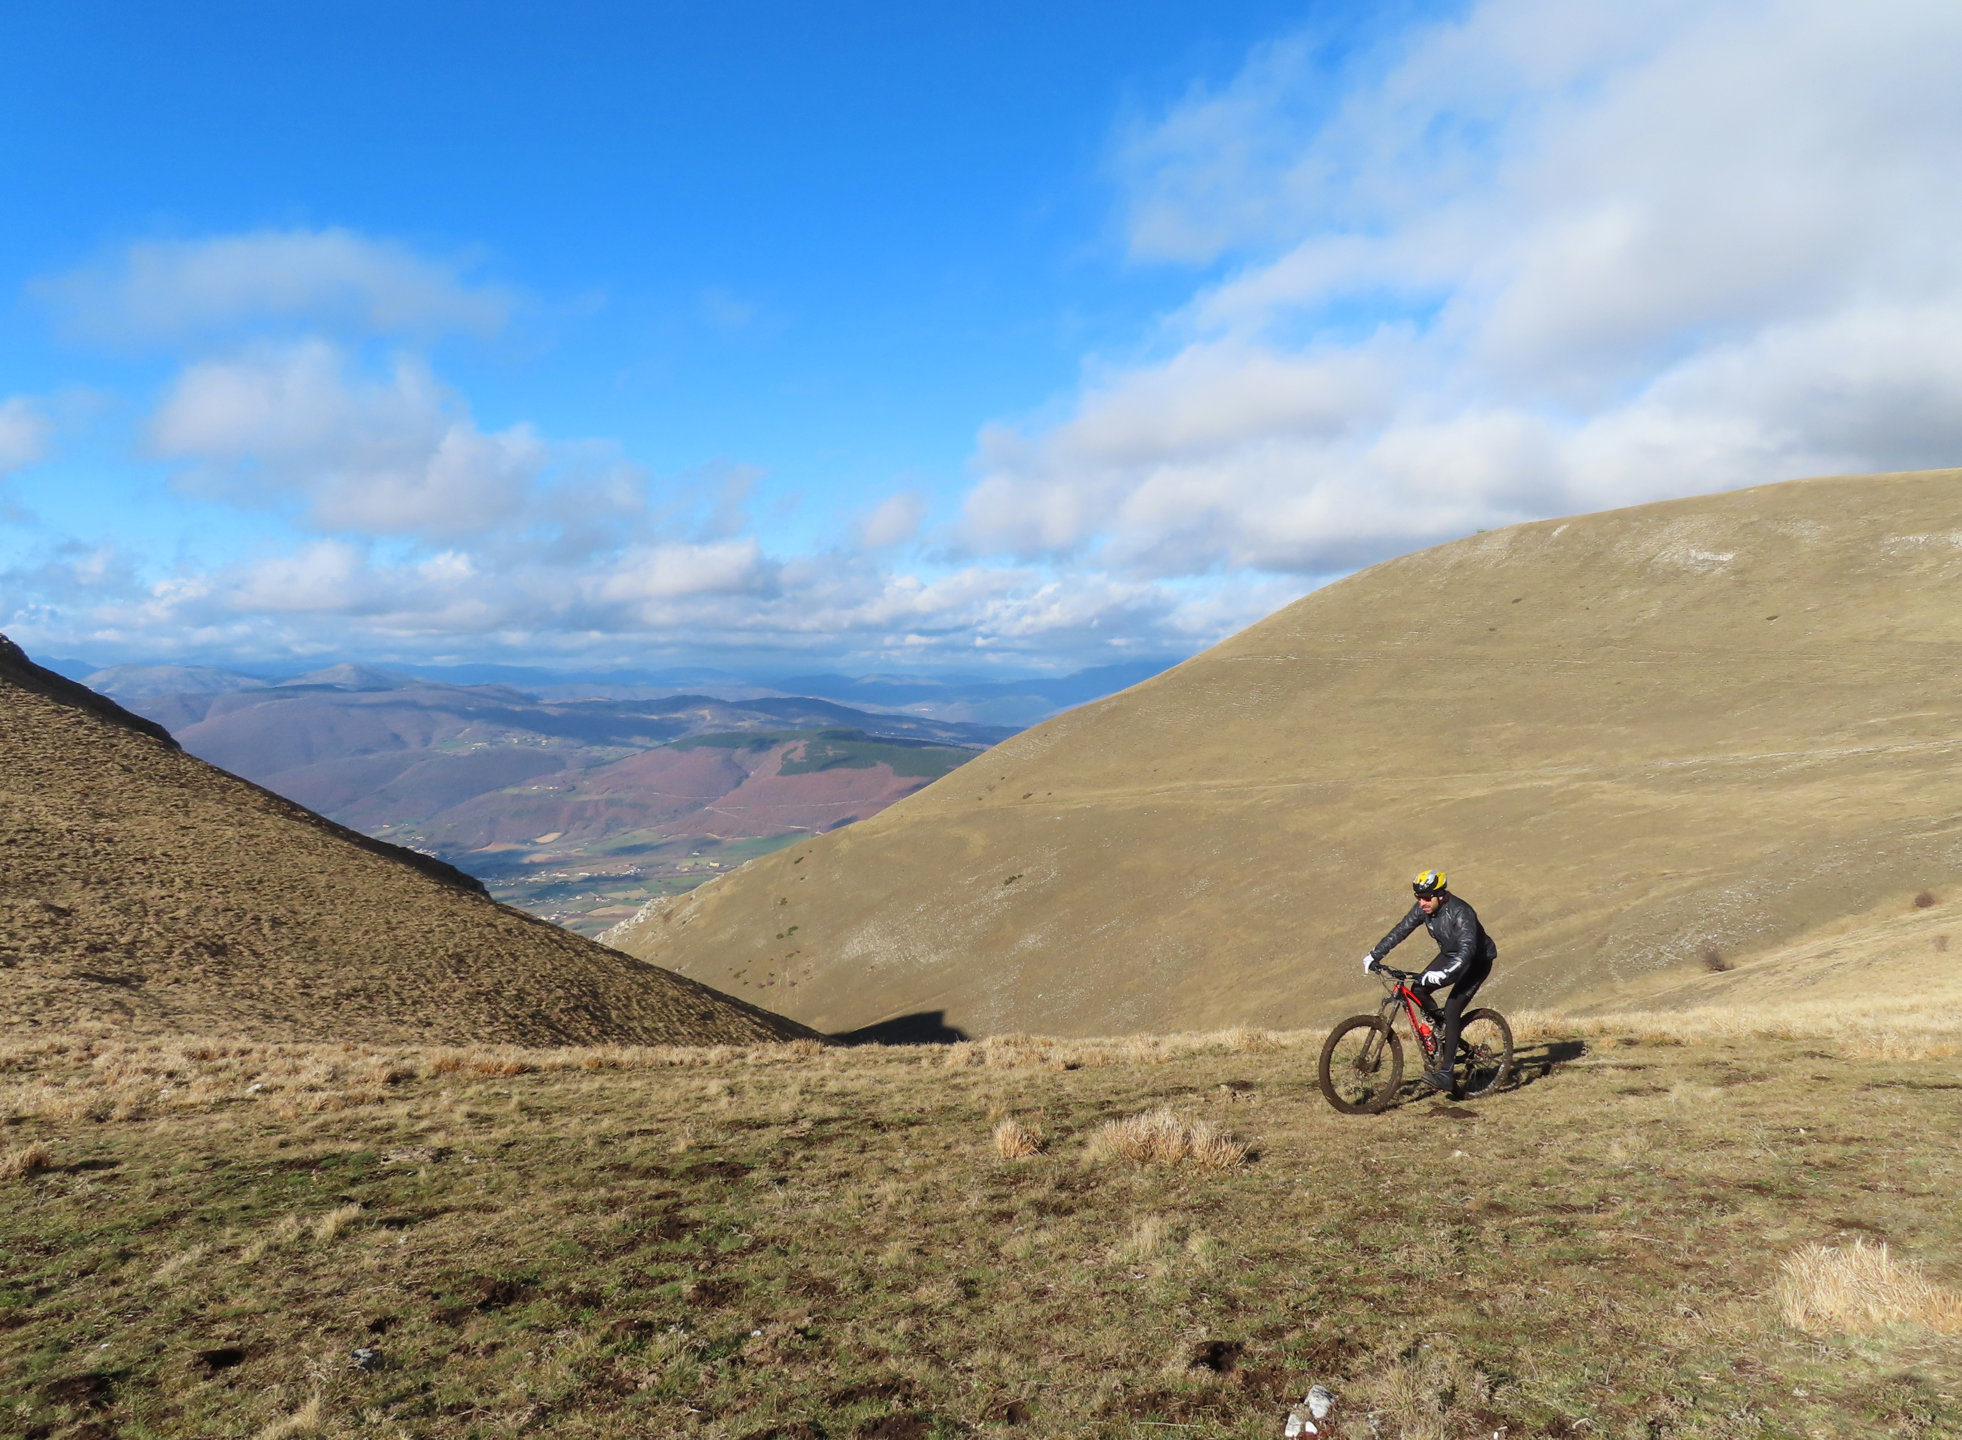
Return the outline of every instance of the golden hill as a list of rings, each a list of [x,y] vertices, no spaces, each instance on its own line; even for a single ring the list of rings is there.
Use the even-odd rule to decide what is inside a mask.
[[[435,860],[366,838],[182,752],[159,727],[40,667],[0,636],[0,1017],[17,1028],[95,1026],[283,1040],[690,1044],[767,1042],[807,1033],[801,1026],[493,903],[474,880]]]
[[[1024,733],[870,820],[757,861],[682,898],[653,904],[605,937],[624,949],[833,1031],[930,1011],[968,1032],[1085,1033],[1311,1023],[1372,993],[1359,958],[1408,904],[1407,875],[1434,864],[1481,913],[1502,949],[1490,995],[1501,1005],[1565,1004],[1768,952],[1838,921],[1945,889],[1962,867],[1962,471],[1799,481],[1491,532],[1387,562],[1312,594],[1173,671]],[[1392,961],[1413,968],[1431,953],[1420,932]]]

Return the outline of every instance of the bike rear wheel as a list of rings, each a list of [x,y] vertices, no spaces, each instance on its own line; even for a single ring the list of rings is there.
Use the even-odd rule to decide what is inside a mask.
[[[1321,1092],[1334,1109],[1346,1114],[1374,1114],[1386,1109],[1402,1085],[1402,1045],[1388,1021],[1377,1015],[1357,1015],[1338,1023],[1325,1042],[1319,1058],[1318,1076]]]
[[[1459,1038],[1456,1069],[1459,1093],[1467,1100],[1491,1093],[1502,1087],[1510,1075],[1513,1059],[1513,1040],[1508,1022],[1498,1011],[1490,1009],[1476,1009],[1464,1015]]]

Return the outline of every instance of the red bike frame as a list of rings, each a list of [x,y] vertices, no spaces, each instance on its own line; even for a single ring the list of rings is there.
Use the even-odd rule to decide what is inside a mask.
[[[1421,997],[1400,977],[1394,982],[1393,995],[1403,1003],[1412,1029],[1427,1060],[1434,1060],[1438,1052],[1439,1037],[1427,1020]]]

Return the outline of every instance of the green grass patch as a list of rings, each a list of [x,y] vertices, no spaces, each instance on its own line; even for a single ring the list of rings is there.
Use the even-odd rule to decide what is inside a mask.
[[[810,731],[752,732],[695,736],[673,742],[672,749],[715,748],[758,750],[785,744],[801,747],[786,756],[780,768],[782,775],[796,775],[835,769],[863,769],[886,763],[900,777],[937,779],[973,758],[977,751],[927,742],[871,737],[855,729],[838,728]]]

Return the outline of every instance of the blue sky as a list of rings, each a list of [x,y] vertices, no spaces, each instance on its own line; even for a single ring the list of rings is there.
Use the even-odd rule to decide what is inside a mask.
[[[0,6],[0,626],[34,650],[94,658],[502,660],[543,663],[1028,671],[1191,652],[1358,564],[1515,520],[1830,471],[1957,464],[1962,455],[1962,183],[1962,20],[1952,6],[1749,0],[1625,7],[1494,0],[1448,7],[718,5]]]

